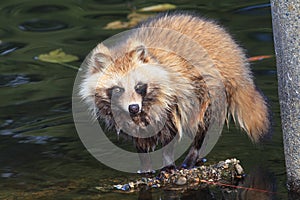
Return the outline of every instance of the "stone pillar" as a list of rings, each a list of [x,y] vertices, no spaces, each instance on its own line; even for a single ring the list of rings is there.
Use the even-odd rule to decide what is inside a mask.
[[[283,134],[286,165],[287,173],[287,183],[289,191],[300,193],[300,0],[271,0],[273,27],[274,39],[277,65],[279,98],[280,102],[281,116]]]

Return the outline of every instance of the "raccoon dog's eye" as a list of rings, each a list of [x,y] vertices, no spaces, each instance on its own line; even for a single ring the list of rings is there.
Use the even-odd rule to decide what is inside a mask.
[[[147,84],[142,83],[138,83],[135,87],[135,91],[142,96],[145,96],[147,91]]]
[[[109,96],[116,95],[114,96],[119,96],[125,91],[124,88],[118,87],[119,86],[115,86],[111,88],[110,88],[108,92],[109,94]]]

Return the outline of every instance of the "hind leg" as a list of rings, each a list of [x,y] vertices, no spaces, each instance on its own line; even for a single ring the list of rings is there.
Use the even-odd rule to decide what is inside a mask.
[[[197,149],[193,147],[190,148],[192,149],[190,149],[188,154],[183,162],[181,166],[181,168],[189,169],[194,167],[197,161],[198,157],[198,153],[199,153],[198,149]]]
[[[194,167],[199,160],[201,160],[201,158],[199,158],[200,149],[204,140],[206,131],[202,129],[202,130],[200,129],[195,137],[191,147],[188,154],[183,162],[181,166],[181,168],[189,169]]]

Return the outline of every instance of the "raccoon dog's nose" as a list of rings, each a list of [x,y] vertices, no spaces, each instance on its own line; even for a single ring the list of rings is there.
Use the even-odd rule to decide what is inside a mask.
[[[139,111],[139,105],[137,104],[133,104],[129,105],[128,109],[131,114],[137,114]]]

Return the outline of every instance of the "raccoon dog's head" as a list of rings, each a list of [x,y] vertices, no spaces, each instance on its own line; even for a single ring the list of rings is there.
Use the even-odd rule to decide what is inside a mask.
[[[161,66],[158,62],[143,45],[135,45],[128,47],[118,48],[116,52],[114,49],[109,49],[101,44],[94,49],[88,62],[88,68],[86,75],[82,84],[80,94],[89,105],[92,111],[99,118],[105,121],[108,127],[115,127],[118,131],[121,130],[134,136],[144,137],[148,137],[155,134],[163,127],[169,111],[171,110],[172,104],[175,104],[172,93],[173,94],[169,73],[166,69]]]

